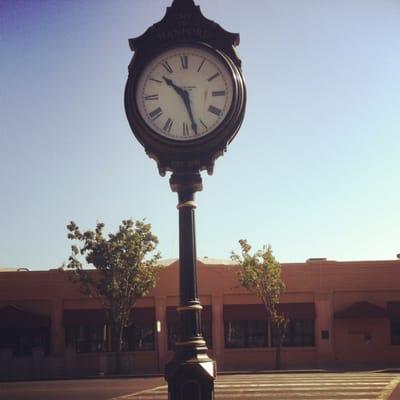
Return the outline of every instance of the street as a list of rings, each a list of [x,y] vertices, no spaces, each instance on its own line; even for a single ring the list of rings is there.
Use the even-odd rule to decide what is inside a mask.
[[[239,399],[241,400],[259,398],[257,399],[296,400],[362,400],[400,400],[399,396],[390,396],[400,381],[400,374],[368,373],[317,373],[295,374],[291,373],[275,374],[267,374],[220,375],[217,379],[215,385],[215,399],[224,400]],[[167,386],[163,385],[143,392],[113,399],[114,400],[167,400]]]
[[[215,396],[216,400],[247,399],[314,400],[400,400],[400,396],[395,389],[400,381],[400,373],[353,372],[351,373],[284,373],[219,375],[215,384]],[[0,382],[0,400],[151,400],[167,400],[167,388],[166,383],[162,377],[154,378],[139,378],[101,379],[45,381],[31,382]]]
[[[26,382],[0,382],[0,400],[108,400],[115,397],[142,391],[146,389],[165,384],[165,380],[161,377],[155,378],[132,378],[110,379],[105,378],[101,379],[63,380]]]

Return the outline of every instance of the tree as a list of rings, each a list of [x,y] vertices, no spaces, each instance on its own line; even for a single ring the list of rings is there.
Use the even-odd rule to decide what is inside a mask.
[[[280,295],[285,291],[285,285],[281,277],[281,266],[274,256],[270,245],[265,247],[251,255],[251,247],[246,240],[238,240],[242,250],[240,256],[232,251],[231,258],[240,265],[240,270],[238,274],[238,278],[241,285],[250,291],[254,292],[262,301],[266,309],[267,315],[271,325],[272,331],[275,335],[277,342],[275,362],[276,369],[281,369],[281,350],[285,336],[286,329],[289,319],[283,313],[279,313],[277,306],[280,300]]]
[[[98,222],[94,231],[89,230],[82,232],[73,220],[67,226],[69,239],[80,242],[80,246],[74,243],[71,247],[72,252],[67,264],[62,267],[70,270],[70,279],[79,286],[81,293],[93,297],[103,305],[106,315],[107,322],[111,332],[111,351],[116,352],[116,370],[120,370],[120,355],[124,328],[128,326],[131,309],[140,298],[144,296],[155,286],[157,275],[161,268],[158,262],[160,254],[155,252],[158,242],[158,238],[151,233],[151,224],[147,224],[143,221],[133,221],[129,219],[124,220],[115,234],[109,234],[105,238],[103,233],[104,223]],[[95,271],[86,267],[93,266]]]

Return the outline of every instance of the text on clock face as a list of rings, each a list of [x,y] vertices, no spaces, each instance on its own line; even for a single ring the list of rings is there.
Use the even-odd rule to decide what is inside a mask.
[[[173,139],[182,140],[195,139],[206,135],[214,131],[224,120],[232,103],[233,87],[231,75],[223,62],[210,52],[199,48],[192,48],[188,47],[169,50],[159,55],[146,67],[139,79],[136,94],[136,100],[139,112],[147,125],[158,134]]]

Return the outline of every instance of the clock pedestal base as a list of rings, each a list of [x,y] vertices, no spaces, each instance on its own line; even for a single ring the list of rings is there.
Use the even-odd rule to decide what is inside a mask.
[[[170,400],[214,400],[214,381],[216,373],[216,363],[207,356],[205,347],[203,354],[199,353],[193,358],[184,360],[174,359],[166,365],[165,373],[165,377],[168,382],[168,391]],[[200,349],[195,350],[200,352]]]
[[[169,400],[212,400],[214,396],[214,381],[216,374],[216,366],[215,361],[208,357],[206,344],[202,335],[201,322],[201,313],[202,307],[198,298],[196,265],[197,266],[194,211],[196,207],[194,200],[195,191],[202,191],[202,180],[199,171],[184,171],[182,172],[174,172],[170,180],[171,190],[178,193],[179,227],[180,272],[179,276],[180,284],[180,305],[178,309],[180,316],[180,337],[177,343],[174,358],[165,368],[165,378],[168,383]]]

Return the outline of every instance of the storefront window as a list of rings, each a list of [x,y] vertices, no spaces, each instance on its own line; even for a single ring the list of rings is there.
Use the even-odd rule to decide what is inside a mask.
[[[175,348],[175,344],[179,339],[179,323],[177,322],[171,322],[169,323],[168,324],[167,330],[168,332],[168,350],[174,350]]]
[[[173,323],[168,323],[168,350],[174,350],[175,348],[175,344],[179,339],[179,323],[177,322],[171,322]],[[212,349],[212,336],[211,321],[203,321],[202,324],[202,329],[203,337],[206,342],[208,349]]]
[[[96,352],[101,352],[106,350],[106,330],[105,326],[73,326],[69,327],[66,327],[66,345],[74,348],[77,353]]]
[[[7,328],[3,329],[0,329],[0,348],[10,348],[15,356],[32,356],[32,349],[36,347],[42,348],[46,355],[49,353],[50,341],[50,335],[49,328]]]
[[[225,347],[229,348],[264,347],[267,346],[267,324],[265,320],[243,320],[239,321],[225,321]]]
[[[400,345],[400,322],[391,321],[391,344],[394,345]]]
[[[212,349],[212,326],[211,321],[207,320],[206,321],[202,321],[202,329],[203,337],[206,342],[208,349]]]
[[[124,330],[123,341],[123,345],[122,347],[123,351],[152,351],[155,349],[154,340],[154,328],[152,324],[140,326],[132,325],[128,327]]]
[[[314,346],[314,319],[293,319],[295,320],[290,320],[287,326],[285,340],[284,338],[283,346],[292,347],[301,347]],[[278,341],[276,332],[273,329],[272,341],[272,345],[276,346]]]

